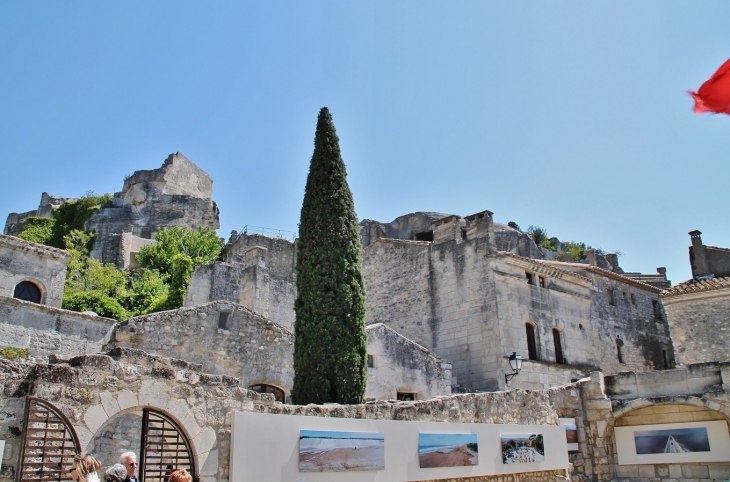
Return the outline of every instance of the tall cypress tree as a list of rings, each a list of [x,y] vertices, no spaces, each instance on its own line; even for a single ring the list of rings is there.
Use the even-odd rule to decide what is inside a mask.
[[[297,283],[294,360],[294,383],[291,395],[293,403],[300,404],[333,402],[347,404],[361,403],[365,390],[367,375],[366,371],[365,292],[362,271],[360,235],[352,195],[346,179],[346,169],[340,153],[339,142],[329,110],[325,106],[319,113],[315,137],[315,146],[308,175],[300,220],[296,267]]]

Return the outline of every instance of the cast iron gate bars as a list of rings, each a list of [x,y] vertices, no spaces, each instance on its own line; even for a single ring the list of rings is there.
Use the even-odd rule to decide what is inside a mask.
[[[21,465],[20,482],[71,481],[70,473],[75,455],[80,452],[80,445],[76,433],[68,419],[60,410],[48,402],[34,397],[27,397],[23,451],[21,459]]]
[[[174,470],[186,469],[195,479],[197,475],[193,453],[189,441],[178,425],[168,417],[162,413],[152,409],[143,409],[142,435],[139,472],[141,482],[167,482],[170,473]]]

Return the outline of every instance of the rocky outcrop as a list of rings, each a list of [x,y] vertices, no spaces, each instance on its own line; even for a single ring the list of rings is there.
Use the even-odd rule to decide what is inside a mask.
[[[165,227],[184,226],[195,229],[205,226],[215,229],[219,228],[219,210],[212,198],[212,180],[210,176],[180,153],[170,155],[159,169],[137,171],[125,180],[122,192],[114,193],[111,205],[100,209],[86,222],[86,230],[96,232],[96,240],[91,256],[105,263],[114,263],[121,268],[127,268],[134,257],[124,250],[126,246],[143,245],[143,243],[122,242],[122,233],[129,233],[135,237],[143,239],[152,239],[157,231]]]

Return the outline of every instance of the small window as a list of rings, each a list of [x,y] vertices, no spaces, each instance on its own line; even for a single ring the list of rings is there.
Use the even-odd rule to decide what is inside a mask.
[[[433,231],[425,231],[427,232],[416,233],[413,238],[417,241],[426,241],[433,242],[434,238],[433,235]]]
[[[37,285],[28,281],[24,281],[16,285],[14,292],[13,298],[31,302],[36,303],[40,303],[41,299],[41,292]]]
[[[412,401],[416,400],[416,393],[410,392],[397,392],[397,400],[400,401]]]
[[[615,302],[614,290],[613,289],[609,289],[607,290],[608,296],[609,305],[615,306],[616,303]]]
[[[623,299],[625,304],[628,304],[629,302],[629,300],[628,293],[624,291],[623,294]]]
[[[230,313],[226,312],[219,312],[218,328],[221,329],[227,330],[228,328],[228,320]]]
[[[636,301],[635,296],[632,292],[630,295],[631,303],[634,306],[636,306]]]
[[[539,285],[541,288],[545,288],[546,286],[546,281],[544,277],[540,276],[539,277]]]
[[[658,300],[652,300],[652,305],[654,317],[656,321],[663,321],[663,318],[661,310],[661,306]]]
[[[538,360],[537,351],[537,347],[535,330],[534,325],[530,323],[526,323],[526,333],[528,349],[528,360]]]
[[[284,403],[285,401],[285,395],[283,390],[277,387],[271,385],[263,384],[257,384],[249,387],[249,391],[250,390],[260,393],[265,393],[274,394],[275,400]]]
[[[617,336],[616,343],[617,351],[617,355],[619,363],[623,364],[625,363],[622,351],[622,348],[624,344],[623,340],[621,340],[621,338]]]
[[[374,355],[368,354],[367,357],[367,367],[370,368],[375,368],[374,361]]]
[[[562,344],[562,339],[560,330],[554,328],[552,331],[553,335],[556,363],[561,364],[565,364],[565,361],[563,353]]]
[[[670,365],[667,351],[668,350],[664,349],[662,351],[664,366],[665,369],[669,369],[670,367]]]
[[[463,240],[467,240],[467,230],[464,228],[462,228],[461,231],[461,239]]]
[[[529,272],[525,272],[526,277],[528,285],[533,285],[535,284],[534,280],[534,276],[533,274]]]

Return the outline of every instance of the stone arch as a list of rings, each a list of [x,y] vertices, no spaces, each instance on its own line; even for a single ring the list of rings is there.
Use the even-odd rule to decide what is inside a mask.
[[[40,281],[33,279],[22,279],[14,286],[13,297],[14,298],[39,304],[44,304],[46,292],[46,289]]]
[[[615,428],[627,417],[646,415],[647,409],[658,407],[669,407],[673,405],[681,407],[688,407],[687,411],[677,413],[687,413],[708,412],[715,415],[716,420],[724,419],[730,426],[730,411],[722,405],[710,400],[689,395],[678,395],[674,396],[667,396],[635,399],[616,408],[612,413],[610,418],[605,425],[603,432],[598,434],[605,442],[606,453],[610,466],[619,469],[616,447],[615,435]],[[696,421],[687,416],[687,420],[668,420],[664,422],[652,422],[655,423],[672,423],[688,421]],[[630,423],[626,425],[643,425],[637,418],[636,423]],[[702,417],[711,421],[711,417]]]
[[[83,415],[83,423],[77,423],[75,427],[80,439],[82,449],[99,455],[102,464],[107,465],[117,463],[116,457],[126,450],[125,444],[139,456],[139,447],[141,440],[141,432],[142,412],[146,407],[162,413],[176,423],[189,442],[197,471],[200,476],[203,470],[210,470],[211,464],[216,467],[218,457],[217,436],[213,428],[199,425],[194,411],[189,402],[196,406],[206,403],[193,394],[189,399],[173,398],[169,385],[161,381],[145,380],[137,391],[125,390],[100,392],[100,403],[89,406]],[[113,444],[104,444],[104,439],[109,439],[107,432],[125,424],[129,427],[122,432],[132,435],[136,430],[136,435],[120,444],[120,438],[113,439]],[[210,457],[210,464],[206,465]]]

